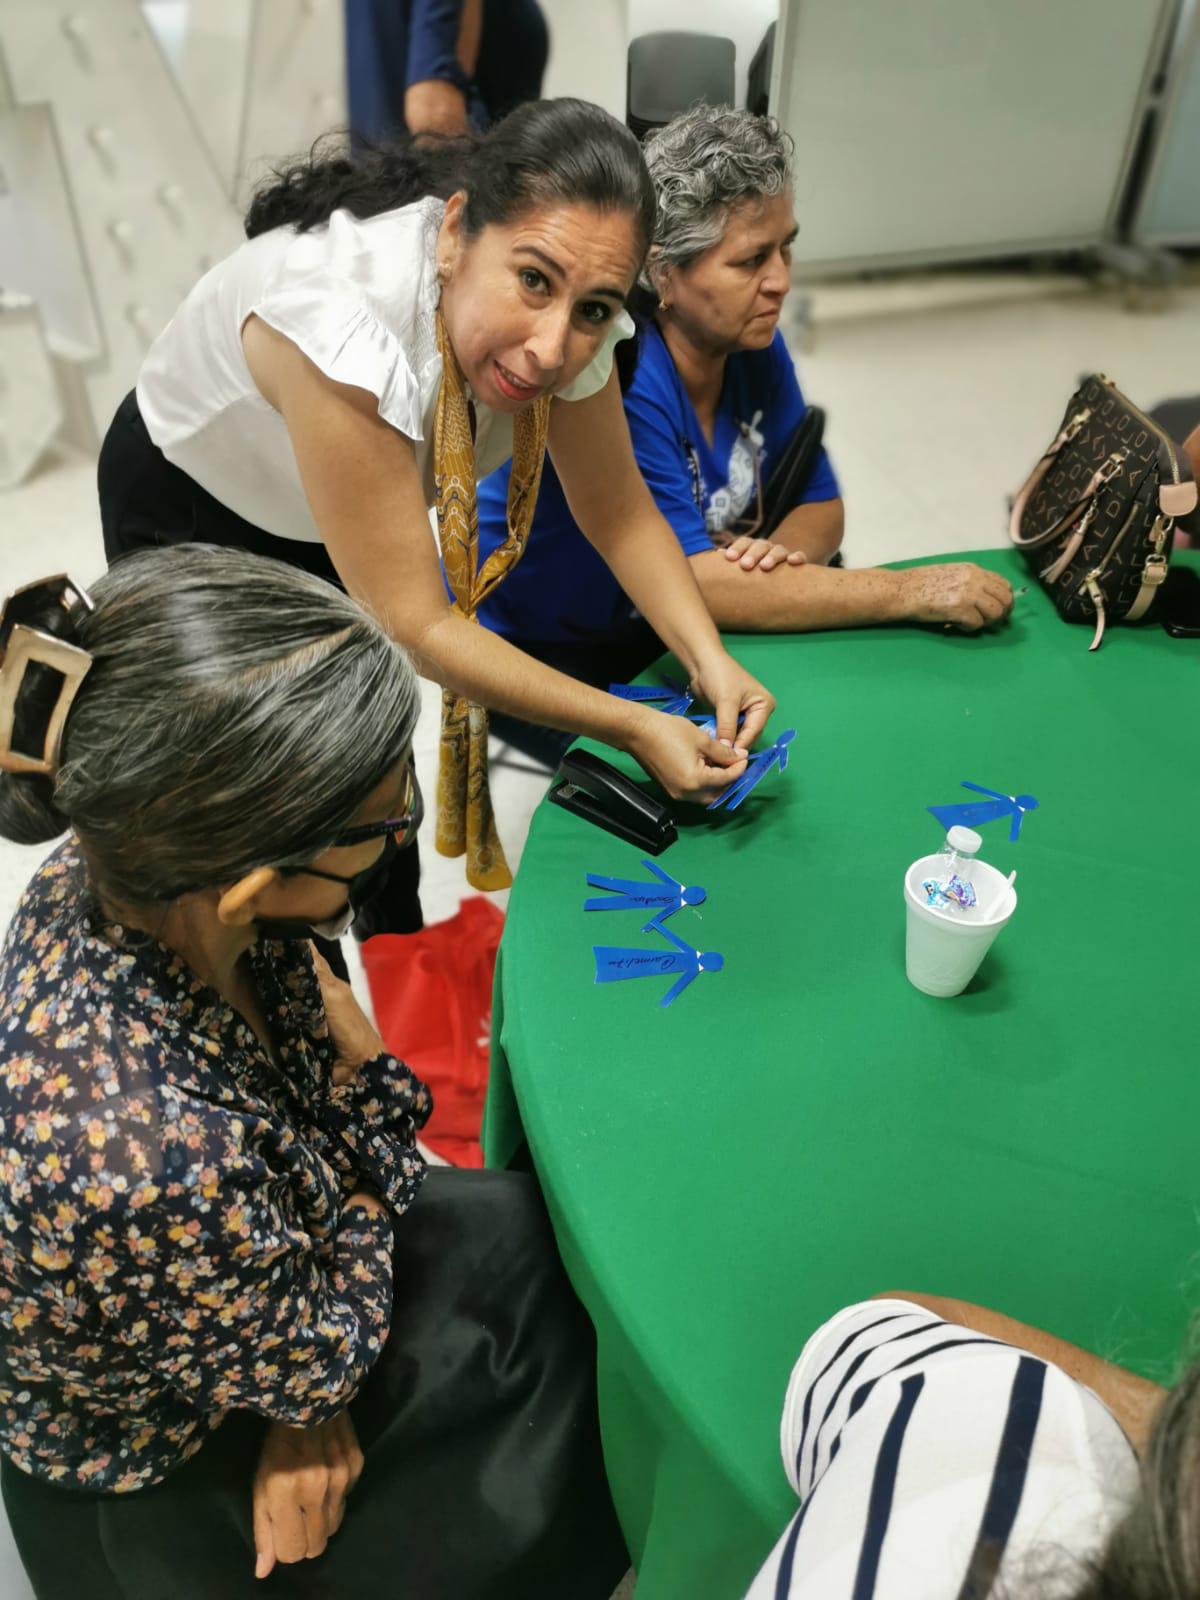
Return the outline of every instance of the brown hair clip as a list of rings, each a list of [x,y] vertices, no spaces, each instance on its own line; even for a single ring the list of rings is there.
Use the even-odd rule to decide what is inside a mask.
[[[0,649],[3,653],[0,668],[0,771],[53,777],[57,769],[66,717],[93,660],[90,653],[35,626],[33,620],[43,615],[47,601],[56,601],[67,615],[78,604],[91,611],[95,608],[87,593],[63,574],[21,587],[8,597],[0,614]],[[17,706],[27,669],[34,662],[60,674],[63,681],[46,726],[41,755],[22,752],[12,748]]]

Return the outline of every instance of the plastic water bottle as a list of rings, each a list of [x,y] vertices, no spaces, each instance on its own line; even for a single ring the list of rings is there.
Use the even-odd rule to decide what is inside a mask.
[[[939,857],[937,875],[921,885],[928,895],[928,904],[936,910],[954,913],[968,910],[976,905],[976,897],[971,875],[973,862],[982,846],[982,840],[978,832],[957,824],[948,831],[944,848]]]

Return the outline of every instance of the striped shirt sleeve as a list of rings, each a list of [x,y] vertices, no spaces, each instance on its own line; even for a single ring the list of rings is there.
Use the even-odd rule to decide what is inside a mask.
[[[986,1595],[1005,1561],[1036,1559],[1039,1550],[1061,1567],[1063,1554],[1092,1554],[1137,1490],[1136,1460],[1115,1419],[1092,1393],[1038,1357],[940,1318],[906,1301],[873,1301],[850,1307],[830,1320],[808,1341],[792,1375],[780,1430],[784,1467],[801,1505],[746,1597],[755,1600],[969,1600]]]

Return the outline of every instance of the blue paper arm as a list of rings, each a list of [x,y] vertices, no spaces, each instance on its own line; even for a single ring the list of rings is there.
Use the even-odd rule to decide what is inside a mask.
[[[1012,798],[1007,795],[973,783],[964,781],[959,785],[968,789],[988,796],[994,799],[1008,801]]]
[[[751,762],[749,769],[714,801],[706,808],[712,810],[722,806],[729,811],[734,811],[753,790],[771,768],[773,764],[769,759],[759,758]]]
[[[591,873],[587,873],[586,878],[587,886],[621,892],[624,888],[627,880]]]
[[[660,1000],[659,1005],[661,1009],[670,1005],[694,980],[699,974],[698,964],[692,971],[683,973]]]
[[[656,863],[648,859],[643,861],[642,865],[661,881],[663,885],[681,892],[683,885],[668,874]]]
[[[666,906],[659,909],[655,912],[648,923],[641,928],[642,933],[654,932],[667,933],[664,924],[667,918],[675,914],[679,906]]]

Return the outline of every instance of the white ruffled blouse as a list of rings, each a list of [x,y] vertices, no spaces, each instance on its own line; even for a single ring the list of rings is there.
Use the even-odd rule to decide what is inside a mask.
[[[339,209],[325,226],[303,234],[282,226],[246,243],[202,277],[148,353],[137,382],[138,405],[150,436],[166,456],[224,505],[269,534],[289,539],[322,542],[303,489],[284,418],[259,393],[245,359],[240,332],[253,313],[289,338],[330,378],[374,393],[381,417],[412,441],[428,507],[434,505],[433,422],[442,369],[434,328],[438,293],[435,253],[444,202],[428,198],[362,221]],[[504,463],[512,454],[512,416],[477,403],[476,462],[480,479]],[[624,311],[611,320],[600,348],[588,368],[556,397],[572,402],[601,390],[611,373],[615,343],[633,334],[633,322]]]

